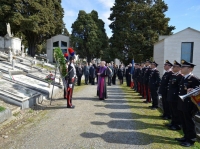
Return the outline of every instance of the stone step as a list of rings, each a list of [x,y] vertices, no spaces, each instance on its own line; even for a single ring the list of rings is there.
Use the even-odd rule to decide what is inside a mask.
[[[20,107],[6,102],[1,99],[0,100],[0,105],[3,107],[7,108],[11,110],[12,114],[17,113],[22,109]]]
[[[10,82],[10,81],[4,79],[0,79],[0,85],[1,83],[0,90],[0,98],[4,101],[8,103],[13,104],[17,106],[21,107],[21,109],[29,108],[36,104],[39,99],[43,97],[40,92],[38,92],[34,90],[27,88],[18,84],[14,82]]]

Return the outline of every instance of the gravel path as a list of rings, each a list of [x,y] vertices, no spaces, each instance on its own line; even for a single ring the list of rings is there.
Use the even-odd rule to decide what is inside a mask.
[[[53,101],[52,103],[54,106],[48,107],[44,110],[47,110],[47,114],[41,120],[29,125],[25,125],[22,129],[20,129],[13,135],[9,136],[4,144],[4,148],[19,149],[61,149],[65,148],[80,149],[78,148],[87,149],[91,149],[96,148],[101,149],[106,148],[121,149],[128,148],[126,149],[138,148],[150,148],[150,142],[144,142],[143,138],[143,134],[136,131],[137,126],[134,122],[132,113],[128,104],[124,98],[124,94],[119,85],[112,86],[108,86],[108,97],[105,101],[101,101],[97,99],[96,92],[96,86],[88,85],[83,87],[74,94],[73,104],[75,105],[75,109],[66,109],[66,101],[62,100],[59,101],[59,107],[54,105],[57,105],[57,101]]]

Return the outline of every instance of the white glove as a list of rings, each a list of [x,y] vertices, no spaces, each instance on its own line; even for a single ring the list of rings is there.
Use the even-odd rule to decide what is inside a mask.
[[[69,88],[72,88],[72,84],[69,84]]]

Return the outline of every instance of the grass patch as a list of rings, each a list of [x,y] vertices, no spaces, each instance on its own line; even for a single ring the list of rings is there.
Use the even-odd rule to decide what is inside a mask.
[[[42,64],[36,64],[36,67],[38,67],[46,69],[49,71],[56,70],[54,68],[47,66],[42,66]]]
[[[28,113],[33,113],[35,111],[33,109],[29,109]]]
[[[126,94],[125,97],[131,109],[132,115],[137,128],[135,129],[142,137],[143,143],[151,146],[152,149],[181,149],[185,147],[180,146],[178,141],[175,141],[174,138],[178,138],[183,136],[183,135],[182,131],[174,131],[168,130],[165,124],[170,122],[166,120],[162,120],[159,116],[161,115],[161,110],[152,110],[148,107],[152,104],[146,104],[142,102],[146,99],[141,99],[141,97],[135,92],[131,89],[127,87],[124,83],[121,87],[125,94]],[[190,147],[190,149],[200,149],[200,143],[196,142],[194,146]]]
[[[3,110],[7,109],[1,106],[0,107],[0,112],[5,111]]]
[[[76,84],[74,87],[74,91],[77,92],[81,90],[85,87],[84,81],[82,79],[81,81],[81,85],[79,86]],[[76,81],[77,81],[77,80],[76,79]]]
[[[17,112],[12,115],[15,116],[15,117],[19,115],[20,113],[21,112]]]

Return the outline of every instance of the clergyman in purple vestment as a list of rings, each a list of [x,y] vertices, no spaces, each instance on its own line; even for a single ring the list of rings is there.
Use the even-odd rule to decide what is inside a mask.
[[[107,92],[106,81],[107,71],[107,67],[105,65],[105,61],[101,61],[100,66],[99,72],[96,74],[99,76],[98,79],[97,94],[98,97],[99,95],[99,99],[102,100],[106,99],[107,97]]]

